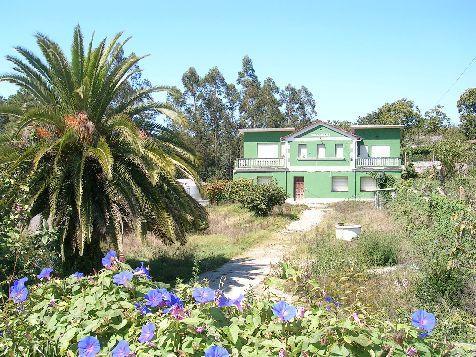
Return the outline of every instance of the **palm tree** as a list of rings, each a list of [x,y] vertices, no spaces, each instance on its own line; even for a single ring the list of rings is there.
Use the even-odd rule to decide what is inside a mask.
[[[21,57],[6,56],[14,66],[14,73],[0,76],[0,80],[15,84],[33,98],[27,105],[11,107],[0,106],[0,113],[13,117],[17,127],[14,136],[3,134],[0,162],[8,164],[9,174],[15,175],[15,185],[2,195],[1,204],[10,208],[14,203],[19,186],[29,187],[31,215],[40,213],[60,231],[61,250],[64,259],[78,258],[86,251],[97,250],[100,242],[112,240],[118,250],[122,252],[122,235],[126,231],[152,232],[165,242],[184,241],[186,232],[206,226],[206,212],[176,181],[177,176],[197,178],[196,169],[197,161],[192,151],[181,143],[172,132],[156,124],[153,132],[141,129],[133,119],[144,112],[156,111],[170,116],[174,113],[165,105],[150,100],[151,93],[168,89],[163,87],[146,88],[124,92],[129,80],[137,71],[137,64],[142,58],[134,54],[123,57],[123,46],[129,40],[121,41],[122,33],[117,34],[108,44],[105,38],[94,48],[92,37],[88,47],[84,48],[80,27],[75,27],[70,61],[57,44],[41,33],[35,37],[44,59],[21,47],[15,48]]]

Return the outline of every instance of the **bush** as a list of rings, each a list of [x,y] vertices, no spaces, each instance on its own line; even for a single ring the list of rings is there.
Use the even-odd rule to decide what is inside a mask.
[[[218,204],[226,202],[233,202],[240,203],[243,207],[248,209],[259,216],[265,216],[269,214],[275,206],[283,205],[287,197],[285,191],[274,183],[266,184],[255,184],[252,180],[246,179],[240,179],[231,181],[222,180],[208,183],[205,186],[207,196],[213,204]]]
[[[275,304],[269,300],[247,298],[243,301],[230,301],[224,304],[218,291],[202,290],[200,295],[190,285],[178,285],[173,293],[161,290],[165,299],[159,298],[157,307],[148,306],[149,312],[145,308],[145,295],[153,289],[166,287],[162,284],[149,280],[143,275],[128,276],[123,287],[118,280],[119,271],[132,271],[126,264],[117,263],[109,269],[103,270],[96,275],[82,278],[70,277],[63,279],[53,278],[35,286],[27,284],[30,294],[20,308],[9,300],[0,311],[0,349],[12,355],[72,355],[78,352],[78,342],[86,336],[96,336],[103,356],[107,354],[123,339],[130,344],[131,352],[138,356],[163,355],[198,356],[203,355],[203,351],[215,345],[224,348],[233,355],[253,356],[290,355],[386,355],[391,351],[392,355],[405,355],[410,349],[419,355],[441,355],[451,348],[453,353],[459,353],[452,345],[438,342],[430,337],[422,340],[418,338],[419,330],[407,324],[393,324],[368,317],[364,315],[349,317],[353,313],[336,304],[329,307],[320,303],[299,310],[285,303]],[[154,324],[155,330],[148,341],[139,340],[143,327],[150,323]],[[283,305],[289,314],[285,316],[272,309]]]
[[[372,233],[374,234],[362,234],[360,238],[357,240],[356,253],[364,265],[369,266],[391,266],[397,264],[398,246],[396,242],[397,237],[386,234],[379,235],[381,234]]]

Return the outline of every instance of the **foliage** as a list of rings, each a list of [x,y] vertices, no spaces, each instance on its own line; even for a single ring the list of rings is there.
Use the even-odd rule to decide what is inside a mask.
[[[400,99],[392,103],[386,103],[375,111],[357,119],[358,124],[369,124],[392,125],[404,125],[405,129],[421,126],[422,118],[419,108],[415,105],[413,101],[406,99]]]
[[[372,267],[374,266],[378,266],[382,267],[395,265],[397,263],[398,251],[398,237],[390,235],[381,235],[373,233],[368,234],[364,233],[358,239],[356,247],[356,255],[361,260],[364,265]]]
[[[399,324],[369,319],[363,315],[350,317],[352,312],[336,305],[328,310],[315,305],[298,311],[292,306],[282,302],[276,304],[264,299],[229,300],[230,304],[220,298],[214,299],[214,295],[220,293],[212,290],[211,300],[199,294],[208,294],[208,290],[184,285],[177,286],[173,294],[164,290],[155,290],[158,296],[173,300],[163,300],[163,307],[157,307],[146,297],[154,289],[166,287],[162,284],[148,280],[142,275],[137,275],[125,286],[113,284],[113,276],[120,270],[132,270],[126,264],[117,264],[114,270],[104,270],[94,276],[79,278],[52,279],[35,286],[27,285],[30,295],[20,310],[12,301],[6,302],[1,309],[0,328],[3,332],[0,338],[0,348],[12,354],[21,355],[43,354],[48,355],[60,355],[76,353],[79,341],[87,336],[96,336],[102,353],[109,353],[122,340],[128,341],[132,352],[137,356],[173,354],[186,355],[203,355],[203,351],[213,346],[218,346],[235,355],[262,356],[282,354],[295,356],[305,353],[313,355],[381,355],[390,353],[396,356],[404,356],[410,349],[416,353],[431,355],[442,354],[451,349],[455,353],[459,353],[453,345],[441,343],[429,337],[425,339],[418,339],[420,331],[408,324]],[[280,304],[290,312],[289,317],[281,316]],[[144,331],[153,333],[145,335]]]
[[[444,170],[444,176],[451,176],[458,172],[462,165],[466,163],[471,156],[472,147],[466,140],[464,136],[460,133],[455,131],[451,131],[446,134],[442,140],[433,145],[433,149],[435,156],[435,158],[441,162]]]
[[[417,173],[412,162],[409,162],[408,164],[404,166],[402,172],[401,177],[406,180],[408,179],[412,179],[417,177]]]
[[[234,161],[240,155],[241,143],[238,128],[301,126],[309,124],[316,114],[315,108],[316,104],[312,94],[306,87],[296,88],[289,84],[282,91],[276,84],[272,78],[267,78],[261,82],[255,72],[251,59],[246,55],[242,62],[242,69],[239,73],[236,83],[227,82],[217,67],[213,67],[205,75],[200,76],[194,67],[189,68],[182,76],[183,91],[177,90],[170,93],[168,100],[174,107],[183,112],[187,119],[185,123],[178,123],[171,122],[170,126],[187,135],[190,145],[195,148],[202,160],[199,172],[201,178],[205,180],[228,179],[232,177]]]
[[[206,214],[202,207],[188,195],[176,180],[178,174],[197,178],[195,157],[171,132],[157,126],[153,133],[142,131],[133,121],[134,117],[150,110],[174,116],[168,107],[146,99],[152,93],[166,88],[154,87],[124,92],[123,88],[137,71],[134,66],[143,58],[132,54],[124,58],[122,52],[124,44],[119,33],[108,43],[104,39],[95,47],[92,40],[85,49],[79,25],[74,31],[71,60],[68,60],[58,44],[41,34],[35,35],[44,59],[21,47],[15,48],[21,57],[8,56],[8,60],[15,65],[15,73],[0,76],[0,80],[16,84],[36,100],[30,105],[0,107],[0,113],[16,117],[17,136],[3,135],[1,142],[1,161],[9,163],[8,174],[15,174],[15,184],[1,196],[3,206],[11,208],[15,203],[18,187],[28,186],[30,215],[42,214],[59,231],[63,258],[73,261],[84,255],[84,261],[95,264],[101,242],[111,242],[122,252],[122,236],[125,231],[151,231],[165,241],[183,241],[187,231],[206,226]]]
[[[237,202],[254,213],[259,216],[265,216],[269,214],[274,207],[282,205],[286,199],[286,195],[285,191],[273,182],[268,184],[255,184],[252,180],[242,179],[228,181],[222,180],[213,182],[206,184],[205,188],[207,196],[211,202],[218,204],[224,202]]]
[[[397,198],[392,206],[393,211],[401,222],[407,235],[412,239],[418,258],[418,263],[421,273],[420,287],[417,291],[418,296],[428,304],[436,304],[442,300],[450,306],[460,307],[463,301],[462,296],[475,277],[476,245],[474,239],[474,233],[476,229],[476,217],[472,209],[459,200],[449,198],[441,194],[437,183],[425,180],[406,181],[399,187]]]
[[[476,88],[469,88],[461,95],[457,103],[458,111],[460,115],[461,128],[465,135],[469,139],[476,139]]]
[[[447,114],[443,111],[443,107],[440,105],[438,105],[433,108],[425,112],[422,121],[423,131],[428,134],[433,134],[437,133],[441,131],[441,129],[447,128],[450,124],[450,119]]]

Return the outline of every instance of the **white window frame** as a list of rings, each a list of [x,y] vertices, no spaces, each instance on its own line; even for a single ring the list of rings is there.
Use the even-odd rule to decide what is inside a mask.
[[[317,144],[317,158],[320,159],[326,158],[326,151],[325,144]]]
[[[307,144],[298,144],[298,158],[301,159],[306,159],[308,156],[308,149]]]
[[[268,159],[273,158],[279,158],[279,143],[257,143],[257,157],[260,158],[264,158]],[[264,155],[263,156],[263,151],[268,152]],[[259,149],[262,148],[261,150]],[[273,153],[268,153],[271,152]]]
[[[388,145],[373,145],[371,148],[371,157],[375,158],[376,157],[390,157],[390,146]],[[385,152],[384,154],[380,154],[381,150],[384,150]],[[379,151],[378,155],[374,154],[374,151]]]
[[[257,184],[268,184],[272,183],[273,179],[273,176],[257,176]]]
[[[364,176],[360,177],[360,192],[375,192],[377,189],[377,185],[375,179],[369,176]],[[364,181],[366,181],[368,182],[364,185],[363,186]],[[368,183],[371,179],[372,183]]]
[[[332,176],[331,183],[331,191],[334,192],[348,192],[349,190],[348,183],[349,179],[348,176]],[[339,179],[340,181],[339,185],[338,183]],[[345,185],[343,182],[345,179]]]
[[[335,144],[335,157],[339,159],[343,159],[344,157],[344,144]],[[338,148],[340,152],[340,154],[338,154],[338,153]]]

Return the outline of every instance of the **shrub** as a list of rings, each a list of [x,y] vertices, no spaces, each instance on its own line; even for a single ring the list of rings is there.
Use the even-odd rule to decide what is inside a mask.
[[[215,204],[219,204],[224,202],[228,200],[227,194],[227,190],[228,180],[219,180],[204,184],[204,191],[206,196],[210,201],[210,203]]]
[[[286,194],[284,190],[280,187],[273,183],[269,184],[263,184],[253,185],[251,189],[246,192],[242,194],[241,200],[239,201],[242,205],[244,207],[255,213],[256,215],[261,216],[265,216],[269,214],[275,206],[281,205],[285,203],[286,198]]]
[[[253,191],[255,185],[251,179],[239,179],[233,180],[228,182],[226,189],[226,196],[229,202],[236,202],[241,203],[249,193]]]
[[[147,269],[135,270],[135,274],[117,274],[121,271],[132,271],[129,266],[116,262],[110,268],[90,277],[71,277],[60,279],[53,278],[35,286],[28,284],[29,294],[20,307],[10,300],[3,306],[0,315],[0,349],[14,355],[38,354],[43,355],[75,354],[78,350],[78,343],[90,335],[102,354],[108,354],[122,339],[130,344],[130,351],[138,356],[153,355],[201,355],[208,349],[225,349],[233,355],[257,355],[261,356],[278,355],[384,355],[392,351],[392,355],[403,355],[410,350],[419,355],[440,355],[451,349],[458,354],[453,345],[441,343],[431,338],[419,339],[419,330],[408,324],[394,324],[369,318],[362,313],[356,315],[326,297],[326,307],[315,305],[299,310],[285,302],[274,303],[263,299],[230,299],[211,289],[178,284],[174,292],[165,290],[165,285],[146,279]]]
[[[364,265],[369,266],[388,266],[395,265],[397,262],[398,246],[396,242],[397,237],[386,234],[379,234],[373,233],[371,234],[362,234],[360,238],[357,240],[356,253]]]

